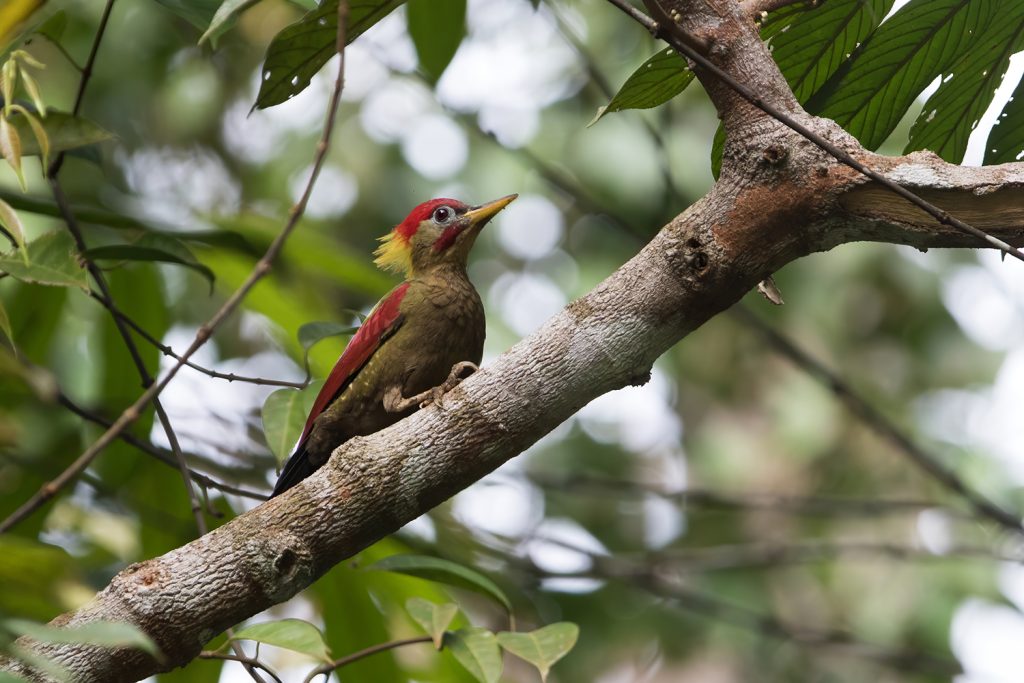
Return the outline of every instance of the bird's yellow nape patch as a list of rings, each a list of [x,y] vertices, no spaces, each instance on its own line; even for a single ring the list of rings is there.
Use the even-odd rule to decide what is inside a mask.
[[[395,272],[407,277],[412,274],[412,250],[408,237],[400,234],[397,230],[393,230],[379,239],[382,243],[375,251],[375,264],[383,270]]]

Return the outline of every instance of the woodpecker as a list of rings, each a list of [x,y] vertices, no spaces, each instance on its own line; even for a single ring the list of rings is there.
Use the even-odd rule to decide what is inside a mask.
[[[340,356],[314,403],[297,446],[282,470],[271,497],[286,491],[322,466],[336,447],[353,437],[370,434],[393,424],[427,403],[439,403],[442,395],[460,381],[464,372],[476,370],[482,356],[485,331],[483,303],[467,275],[467,257],[482,227],[518,195],[512,194],[474,208],[454,199],[440,198],[421,203],[383,239],[375,254],[377,267],[402,274],[405,279],[376,305]]]

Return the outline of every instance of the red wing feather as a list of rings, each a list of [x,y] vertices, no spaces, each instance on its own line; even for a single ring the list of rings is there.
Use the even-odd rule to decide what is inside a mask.
[[[311,431],[315,419],[333,402],[370,358],[386,337],[390,336],[401,322],[400,304],[408,290],[409,284],[403,283],[394,289],[379,302],[349,342],[327,379],[315,401],[304,428],[299,444],[303,444]]]

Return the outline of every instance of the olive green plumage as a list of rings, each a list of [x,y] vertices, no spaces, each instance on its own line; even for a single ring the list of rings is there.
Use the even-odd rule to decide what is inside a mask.
[[[354,436],[368,435],[395,423],[426,402],[435,401],[459,381],[460,364],[470,364],[473,369],[481,360],[485,331],[483,302],[467,276],[468,255],[482,226],[516,197],[512,195],[475,208],[452,199],[435,199],[420,205],[386,237],[377,253],[377,265],[404,273],[407,279],[379,302],[338,360],[313,406],[298,446],[281,473],[272,495],[280,494],[314,472],[326,462],[335,448]]]

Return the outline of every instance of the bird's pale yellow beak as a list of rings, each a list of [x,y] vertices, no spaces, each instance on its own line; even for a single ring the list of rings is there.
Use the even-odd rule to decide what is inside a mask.
[[[470,209],[465,213],[465,217],[469,219],[471,227],[481,227],[487,223],[490,219],[519,196],[516,194],[512,194]]]

